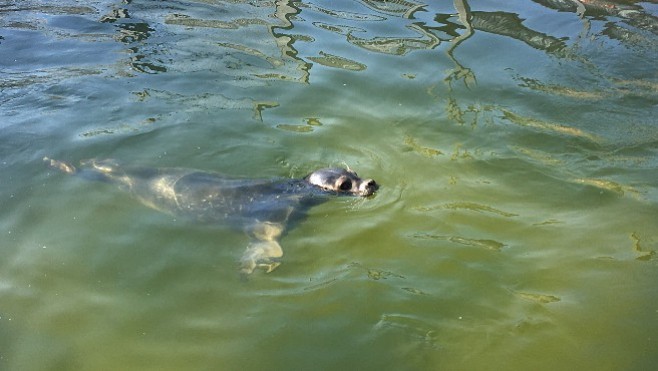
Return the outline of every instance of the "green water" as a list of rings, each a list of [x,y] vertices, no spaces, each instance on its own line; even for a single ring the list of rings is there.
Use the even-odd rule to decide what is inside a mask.
[[[84,1],[0,1],[0,370],[526,370],[649,370],[658,362],[658,73],[658,3],[593,0],[581,9],[569,1],[438,1],[425,4],[409,1],[349,1],[277,2],[101,0]],[[307,219],[283,237],[284,263],[272,273],[255,272],[246,283],[238,274],[238,261],[249,238],[224,227],[202,226],[151,210],[114,187],[56,173],[42,165],[44,155],[74,162],[90,158],[112,158],[135,165],[189,167],[253,177],[300,177],[319,167],[347,165],[383,186],[373,198],[362,200],[339,198],[312,209]]]

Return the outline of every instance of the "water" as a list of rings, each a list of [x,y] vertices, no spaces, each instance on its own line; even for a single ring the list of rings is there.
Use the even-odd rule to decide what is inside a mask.
[[[410,1],[297,2],[163,1],[20,1],[0,2],[0,236],[0,370],[121,370],[240,369],[553,370],[558,369],[645,370],[658,363],[657,257],[658,243],[658,74],[658,3],[592,0],[582,9],[567,1],[440,1],[425,5]],[[144,207],[110,185],[88,182],[47,170],[40,160],[45,156],[76,162],[88,158],[115,158],[131,164],[199,168],[243,176],[302,176],[318,167],[346,164],[383,185],[374,199],[338,199],[313,209],[308,219],[283,237],[284,263],[270,275],[258,271],[245,283],[237,273],[237,262],[249,239],[229,229],[195,225]]]

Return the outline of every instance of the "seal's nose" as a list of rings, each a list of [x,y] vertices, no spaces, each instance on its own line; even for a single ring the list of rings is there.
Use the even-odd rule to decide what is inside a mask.
[[[366,196],[373,194],[379,187],[377,183],[372,179],[367,179],[363,181],[362,186],[363,189],[361,190],[364,194]]]

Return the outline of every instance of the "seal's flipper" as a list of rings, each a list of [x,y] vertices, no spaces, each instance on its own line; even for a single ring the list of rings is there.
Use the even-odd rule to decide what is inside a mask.
[[[281,235],[283,233],[284,227],[282,224],[269,222],[257,222],[247,227],[247,233],[253,238],[257,240],[264,241],[270,241],[278,239]]]
[[[257,268],[262,268],[268,273],[277,268],[281,263],[277,260],[283,256],[283,251],[278,241],[278,239],[284,231],[284,226],[278,223],[262,222],[257,221],[249,226],[246,231],[249,236],[254,240],[250,243],[241,259],[241,272],[244,274],[250,274]]]
[[[241,272],[244,274],[250,274],[257,268],[263,268],[268,274],[282,264],[276,260],[283,256],[283,252],[279,243],[274,240],[270,241],[259,241],[250,243],[241,259]]]
[[[80,162],[80,168],[77,168],[71,164],[63,161],[52,159],[48,157],[44,157],[43,160],[47,165],[62,172],[71,175],[75,175],[90,180],[124,184],[130,185],[130,180],[115,161],[111,160],[98,160],[94,159]]]
[[[44,157],[43,160],[47,165],[51,167],[59,170],[65,173],[69,174],[73,174],[77,173],[77,169],[72,165],[68,163],[61,161],[52,159],[48,157]]]

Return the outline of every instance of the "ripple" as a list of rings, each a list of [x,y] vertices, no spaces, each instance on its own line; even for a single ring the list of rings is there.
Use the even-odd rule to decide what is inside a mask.
[[[437,149],[432,148],[423,146],[418,144],[415,138],[411,136],[407,135],[404,140],[404,144],[411,148],[415,152],[423,156],[432,158],[439,155],[443,155],[443,152]]]
[[[358,263],[351,263],[348,267],[352,269],[356,269],[363,270],[366,274],[368,278],[376,281],[384,279],[392,278],[405,279],[405,277],[399,274],[390,271],[379,269],[366,267]]]
[[[607,94],[601,91],[593,91],[583,90],[556,84],[545,84],[536,79],[521,77],[517,78],[523,82],[518,86],[529,88],[529,89],[556,95],[560,95],[565,97],[583,100],[597,100],[605,98]]]
[[[636,255],[636,260],[644,261],[648,261],[652,259],[656,254],[656,250],[651,250],[644,246],[645,242],[643,240],[637,232],[633,232],[630,236],[632,243],[632,248]]]
[[[501,250],[508,245],[491,239],[486,239],[468,238],[460,236],[454,236],[440,235],[429,233],[417,233],[410,236],[413,238],[423,240],[443,240],[455,243],[463,246],[483,248],[484,249],[497,252],[501,251]]]
[[[425,31],[423,28],[417,25],[412,25],[408,27],[423,36],[417,38],[409,37],[382,37],[364,38],[358,37],[351,33],[347,34],[347,41],[352,44],[369,51],[387,54],[402,56],[416,50],[428,50],[437,47],[442,41],[430,32]]]
[[[310,9],[329,16],[340,19],[359,21],[381,21],[386,19],[385,17],[364,13],[358,13],[338,10],[334,10],[322,7],[312,3],[303,5]]]
[[[167,16],[165,19],[165,24],[177,25],[191,27],[213,28],[220,29],[237,29],[248,26],[257,25],[269,25],[269,23],[263,20],[255,18],[246,18],[236,19],[229,21],[199,19],[193,18],[189,16],[181,14],[173,14]]]
[[[510,110],[503,109],[502,112],[505,119],[512,123],[523,127],[527,127],[553,133],[584,139],[598,144],[600,140],[597,136],[577,128],[566,126],[561,124],[544,121],[536,118],[524,116],[515,113]]]
[[[394,330],[401,331],[411,338],[412,340],[433,348],[437,347],[437,333],[436,329],[424,320],[415,317],[411,315],[399,314],[385,314],[387,313],[381,315],[379,321],[374,325],[374,329],[378,332],[390,330]]]
[[[346,35],[352,32],[366,32],[366,30],[362,28],[352,27],[354,26],[339,25],[335,25],[322,22],[313,22],[313,25],[320,29],[332,32],[343,35]]]
[[[582,184],[600,189],[606,191],[614,193],[620,196],[624,196],[625,194],[629,194],[636,198],[640,198],[642,193],[633,187],[620,184],[616,182],[604,179],[594,178],[579,178],[572,180],[576,183]]]
[[[342,69],[352,71],[364,71],[367,67],[366,65],[349,59],[347,58],[334,55],[320,51],[320,57],[308,57],[308,59],[324,66]]]
[[[275,126],[279,129],[292,132],[303,133],[308,133],[314,131],[318,127],[324,126],[323,125],[319,118],[315,118],[311,117],[311,118],[303,118],[304,124],[299,125],[297,124],[278,124]]]
[[[416,11],[423,10],[426,6],[425,4],[416,2],[403,0],[387,1],[363,0],[362,1],[365,5],[374,10],[385,14],[405,18],[411,18]]]
[[[514,292],[517,296],[525,300],[532,301],[541,304],[546,304],[553,303],[561,301],[559,297],[552,295],[534,293],[522,292]]]
[[[459,210],[463,210],[474,211],[480,213],[489,213],[509,218],[518,216],[518,214],[508,212],[497,209],[490,206],[480,204],[472,202],[454,202],[432,207],[416,207],[415,209],[423,212],[432,211],[438,209]]]
[[[307,125],[284,124],[278,124],[277,123],[276,128],[286,131],[298,133],[308,133],[313,131],[314,130],[313,126]]]

